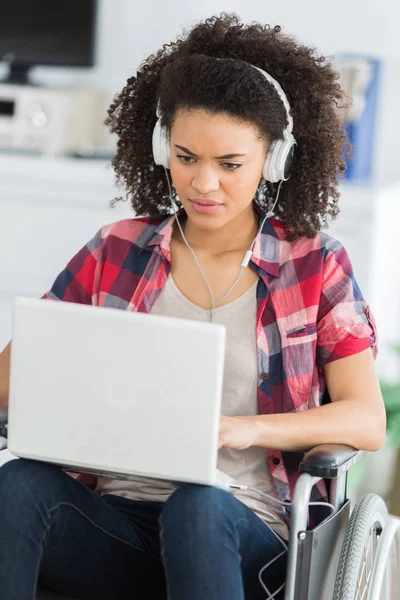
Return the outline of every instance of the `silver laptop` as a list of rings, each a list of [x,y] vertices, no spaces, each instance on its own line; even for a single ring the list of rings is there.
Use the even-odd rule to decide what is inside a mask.
[[[194,482],[213,485],[218,483],[217,458],[225,344],[225,327],[215,324],[53,301],[19,298],[14,301],[9,414],[9,449],[13,455],[54,463],[73,470],[128,479],[136,474],[167,480]]]

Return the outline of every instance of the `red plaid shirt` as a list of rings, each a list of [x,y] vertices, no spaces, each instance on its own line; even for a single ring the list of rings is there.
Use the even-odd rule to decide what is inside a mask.
[[[258,402],[260,414],[299,412],[319,406],[326,401],[323,367],[327,363],[363,351],[371,346],[376,353],[376,331],[373,317],[354,278],[351,263],[342,245],[322,231],[313,239],[302,237],[292,242],[285,241],[283,224],[279,220],[268,219],[257,239],[249,267],[258,274],[257,299]],[[171,268],[170,244],[175,216],[157,219],[143,218],[127,219],[104,227],[76,254],[58,277],[45,298],[149,313],[166,281]],[[304,453],[266,449],[266,455],[276,490],[281,500],[290,500],[299,475],[298,468]],[[327,500],[326,482],[322,479],[312,490],[311,501]],[[311,518],[314,525],[327,515],[324,509],[311,507]],[[290,523],[290,507],[284,509],[288,524]]]

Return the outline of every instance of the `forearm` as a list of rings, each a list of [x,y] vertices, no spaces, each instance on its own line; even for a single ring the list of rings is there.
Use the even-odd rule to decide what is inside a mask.
[[[254,422],[255,430],[255,446],[288,451],[306,451],[317,445],[327,443],[347,444],[361,450],[376,451],[383,445],[385,425],[382,421],[381,416],[372,411],[368,411],[361,401],[349,400],[341,400],[319,407],[296,413],[261,415],[246,417]]]
[[[0,422],[2,413],[6,411],[8,407],[8,393],[6,394],[7,393],[1,394],[0,392]]]
[[[10,367],[11,344],[8,344],[4,350],[0,354],[0,409],[5,409],[8,407],[9,389]]]

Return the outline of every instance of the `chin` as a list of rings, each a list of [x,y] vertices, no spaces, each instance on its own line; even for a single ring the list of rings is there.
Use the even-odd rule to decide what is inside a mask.
[[[199,215],[195,215],[187,214],[187,218],[190,223],[198,229],[206,231],[210,231],[219,229],[223,227],[226,223],[226,221],[218,217],[212,216],[207,215],[206,217]]]
[[[208,230],[214,230],[219,229],[225,225],[228,221],[226,215],[206,214],[197,213],[196,211],[192,209],[186,210],[186,207],[184,207],[187,219],[192,225],[199,229]]]

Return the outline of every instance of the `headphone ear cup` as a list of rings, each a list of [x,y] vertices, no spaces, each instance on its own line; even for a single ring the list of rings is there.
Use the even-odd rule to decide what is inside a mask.
[[[161,125],[161,121],[162,120],[158,119],[153,130],[152,143],[153,156],[155,164],[158,165],[163,166],[168,169],[170,168],[170,148],[168,136],[167,131]]]
[[[268,151],[263,171],[263,176],[265,180],[274,183],[281,181],[287,181],[289,178],[296,142],[291,134],[286,139],[280,140],[275,140],[271,145]]]

